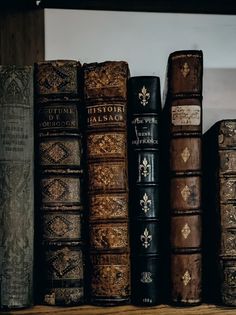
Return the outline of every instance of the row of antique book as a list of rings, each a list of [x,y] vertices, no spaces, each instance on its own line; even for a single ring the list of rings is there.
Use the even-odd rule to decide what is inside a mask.
[[[203,56],[201,51],[176,51],[169,56],[166,94],[163,111],[161,103],[159,78],[152,76],[129,77],[128,63],[121,61],[110,61],[80,65],[78,61],[60,60],[38,62],[33,66],[0,66],[0,298],[1,309],[27,307],[35,303],[43,303],[51,305],[74,305],[85,303],[104,305],[116,305],[126,303],[141,305],[155,305],[161,302],[194,305],[204,301],[236,305],[236,247],[235,243],[236,211],[236,122],[232,119],[218,122],[202,137],[202,94]]]

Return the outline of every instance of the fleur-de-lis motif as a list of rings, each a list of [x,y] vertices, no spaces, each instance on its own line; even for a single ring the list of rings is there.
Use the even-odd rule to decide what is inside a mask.
[[[185,240],[186,239],[187,239],[189,235],[191,232],[191,230],[188,224],[186,223],[182,229],[181,232]]]
[[[143,272],[141,273],[141,277],[140,281],[143,283],[150,283],[152,282],[152,278],[150,277],[152,277],[152,273],[150,272]]]
[[[190,152],[188,148],[186,146],[185,149],[182,151],[181,156],[182,158],[185,163],[187,162],[190,156]]]
[[[190,274],[188,270],[187,270],[182,277],[182,280],[184,284],[184,286],[187,286],[188,284],[191,280],[192,279]]]
[[[188,199],[191,193],[191,192],[190,188],[186,185],[181,192],[181,194],[185,202],[187,199]]]
[[[149,232],[147,228],[145,228],[144,232],[140,237],[140,241],[141,239],[142,245],[146,248],[148,248],[149,247],[152,240],[152,236],[149,233]]]
[[[145,158],[147,157],[145,157],[142,162],[143,163],[139,166],[140,172],[141,170],[141,175],[143,175],[145,177],[149,175],[149,170],[151,166],[148,162],[149,161]]]
[[[143,106],[146,106],[148,103],[149,97],[150,99],[150,94],[147,90],[145,86],[143,86],[141,92],[139,92],[139,96],[140,102]]]
[[[184,77],[187,77],[189,75],[190,71],[190,69],[187,63],[185,62],[181,69],[181,72]]]
[[[146,213],[150,210],[150,207],[152,202],[149,198],[148,200],[148,195],[146,193],[142,196],[144,197],[140,200],[140,206],[141,206],[143,211]]]

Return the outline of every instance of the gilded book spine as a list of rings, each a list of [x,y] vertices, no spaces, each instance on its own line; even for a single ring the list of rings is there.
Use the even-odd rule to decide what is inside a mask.
[[[171,256],[171,299],[174,303],[190,305],[200,303],[202,298],[201,285],[202,271],[201,238],[201,217],[202,207],[201,186],[202,170],[201,159],[202,113],[202,82],[203,60],[201,51],[179,51],[170,55],[168,66],[168,90],[166,106],[167,106],[170,124],[169,125],[169,133],[170,137],[169,144],[170,172],[170,206],[171,216],[170,229],[171,239],[170,239],[172,251]]]
[[[0,309],[30,307],[33,303],[33,249],[34,229],[33,225],[34,221],[34,185],[33,177],[34,163],[33,154],[34,150],[33,139],[33,69],[29,66],[0,66],[0,187],[0,285]]]
[[[87,112],[87,135],[86,139],[87,147],[88,196],[89,218],[90,256],[91,273],[90,301],[95,304],[118,304],[130,302],[130,265],[128,223],[128,192],[127,147],[127,132],[126,128],[127,116],[127,91],[128,65],[124,62],[108,62],[101,63],[84,64],[84,94]]]
[[[158,77],[147,76],[131,77],[128,84],[129,102],[129,108],[128,112],[129,124],[129,170],[130,183],[131,245],[132,302],[137,305],[156,305],[160,300],[160,259],[159,236],[160,226],[159,221],[160,217],[159,213],[160,209],[159,200],[159,161],[160,163],[159,150],[160,143],[159,139],[160,115],[161,110],[160,91],[160,81]]]
[[[83,203],[81,199],[81,194],[83,183],[82,152],[81,115],[81,100],[79,94],[82,90],[80,79],[81,65],[75,61],[49,61],[36,64],[36,73],[37,113],[37,127],[40,181],[39,186],[41,194],[40,203],[40,208],[42,224],[41,229],[41,239],[43,244],[45,273],[43,293],[43,302],[50,305],[75,305],[84,302],[84,286],[83,282],[84,268],[82,223],[83,217]]]

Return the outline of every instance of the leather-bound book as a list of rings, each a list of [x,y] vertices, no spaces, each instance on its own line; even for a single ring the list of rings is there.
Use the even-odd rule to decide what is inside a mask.
[[[33,252],[34,230],[34,178],[33,174],[34,170],[33,103],[33,68],[30,66],[0,66],[0,309],[23,308],[32,306],[33,302]]]
[[[128,111],[128,128],[129,134],[128,138],[129,168],[130,204],[131,263],[131,291],[132,303],[138,305],[156,305],[160,300],[160,293],[161,289],[160,278],[160,250],[159,245],[160,231],[159,214],[160,210],[159,199],[159,189],[160,181],[159,174],[160,124],[161,103],[160,96],[160,81],[159,77],[151,76],[138,76],[129,78],[128,91],[129,102]]]
[[[211,303],[221,303],[231,306],[236,306],[236,287],[235,283],[236,265],[236,192],[236,120],[229,119],[216,122],[204,135],[204,179],[207,179],[204,183],[204,204],[205,220],[204,224],[205,228],[204,242],[205,264],[206,268],[205,275],[205,279],[207,291],[206,295]]]
[[[128,223],[128,179],[127,156],[127,83],[129,72],[128,63],[120,61],[108,61],[101,63],[84,64],[84,97],[87,114],[86,148],[87,154],[88,196],[90,255],[90,302],[94,304],[112,305],[128,303],[130,299],[130,257]]]
[[[37,141],[39,172],[40,207],[41,221],[41,241],[43,245],[44,267],[40,272],[44,272],[45,278],[43,285],[43,303],[51,305],[76,305],[84,302],[84,270],[82,225],[83,215],[83,205],[81,193],[83,186],[82,143],[81,116],[82,112],[81,95],[82,90],[81,75],[81,66],[79,62],[63,60],[39,62],[35,66],[35,87],[36,97]]]
[[[202,291],[201,287],[202,279],[202,226],[201,222],[202,204],[201,190],[202,178],[202,153],[201,149],[202,135],[202,86],[203,64],[203,56],[201,51],[177,51],[169,55],[167,77],[168,83],[167,94],[164,111],[168,121],[164,122],[168,129],[166,135],[168,144],[169,166],[169,206],[170,220],[170,237],[171,255],[170,259],[171,269],[170,275],[171,287],[171,302],[186,305],[190,305],[199,304],[202,299]]]

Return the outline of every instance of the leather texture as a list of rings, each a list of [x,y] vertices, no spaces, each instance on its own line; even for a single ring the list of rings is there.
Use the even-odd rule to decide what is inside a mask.
[[[90,302],[99,305],[113,305],[130,303],[130,258],[128,216],[128,175],[127,152],[127,82],[129,74],[128,63],[120,61],[109,61],[101,63],[84,64],[84,97],[87,115],[86,149],[87,155],[89,231],[90,246],[89,250],[90,262]]]
[[[43,245],[43,262],[46,274],[43,285],[43,303],[51,305],[76,305],[84,302],[84,264],[83,245],[84,237],[82,232],[83,218],[83,204],[82,200],[83,180],[82,134],[81,117],[82,113],[81,102],[82,85],[81,80],[81,66],[79,62],[66,60],[55,60],[36,63],[35,68],[35,83],[37,114],[37,146],[39,157],[39,170],[40,208],[42,225],[40,238]]]
[[[236,197],[235,193],[236,183],[236,165],[235,161],[236,143],[235,133],[236,127],[236,120],[231,119],[218,121],[204,135],[204,154],[205,168],[204,166],[205,181],[209,184],[203,188],[207,191],[204,199],[205,209],[205,230],[208,231],[210,222],[212,228],[212,232],[209,236],[205,235],[205,271],[205,282],[209,284],[206,294],[208,298],[211,298],[210,302],[221,303],[231,306],[236,306],[235,276],[236,266],[236,248],[235,244],[236,234],[236,226],[235,207]],[[207,253],[211,254],[208,257]]]
[[[144,305],[149,306],[157,304],[160,300],[160,247],[159,243],[160,233],[160,219],[159,188],[160,180],[159,167],[160,159],[159,155],[160,141],[160,114],[161,110],[160,91],[160,82],[159,77],[149,76],[130,77],[128,84],[129,106],[128,116],[129,146],[129,172],[130,194],[130,212],[131,220],[130,224],[131,234],[131,251],[132,273],[132,303],[139,305]]]
[[[168,154],[170,163],[169,170],[170,177],[169,184],[169,194],[170,221],[171,271],[170,280],[171,302],[178,304],[189,305],[199,304],[202,300],[202,285],[201,281],[202,275],[202,260],[201,256],[202,246],[202,223],[201,219],[202,205],[202,138],[202,86],[203,64],[203,56],[201,51],[176,51],[169,56],[167,73],[168,77],[168,83],[165,110],[168,116],[169,140]]]

